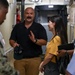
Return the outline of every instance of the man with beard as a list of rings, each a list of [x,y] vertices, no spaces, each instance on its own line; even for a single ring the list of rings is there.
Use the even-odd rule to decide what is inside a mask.
[[[34,22],[35,13],[33,8],[29,7],[27,7],[24,12],[24,16],[25,18],[24,22],[17,24],[16,24],[11,33],[10,39],[9,41],[11,46],[15,48],[18,47],[18,48],[22,47],[21,48],[20,52],[16,52],[15,55],[16,55],[14,63],[15,70],[16,69],[19,71],[20,75],[37,75],[39,74],[39,70],[38,70],[40,62],[41,62],[41,58],[40,55],[42,54],[42,50],[41,46],[44,45],[46,45],[47,41],[47,38],[46,31],[42,25],[38,23]],[[18,57],[19,56],[21,55],[21,57]],[[16,58],[17,56],[18,58]],[[14,51],[15,53],[15,50]]]
[[[5,44],[4,43],[3,37],[0,31],[0,75],[17,75],[17,74],[16,70],[12,67],[11,67],[9,62],[8,61],[7,56],[4,55],[4,50],[3,49]],[[6,14],[8,13],[8,9],[9,5],[7,1],[8,0],[0,0],[0,25],[3,23],[6,18]]]

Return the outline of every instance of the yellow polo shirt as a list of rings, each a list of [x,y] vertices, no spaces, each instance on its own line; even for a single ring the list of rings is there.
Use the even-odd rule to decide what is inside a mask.
[[[47,45],[45,57],[46,59],[46,57],[49,53],[52,54],[57,56],[58,52],[58,46],[61,45],[61,38],[59,36],[55,36],[55,37],[51,39],[51,40]],[[56,60],[55,56],[51,59],[52,62],[56,62]]]

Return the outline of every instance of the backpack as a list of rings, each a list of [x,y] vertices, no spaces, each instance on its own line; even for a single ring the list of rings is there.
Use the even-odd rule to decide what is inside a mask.
[[[64,56],[62,57],[57,58],[56,56],[56,60],[59,70],[59,72],[64,75],[65,75],[65,71],[69,62],[70,62],[70,58],[68,53],[66,52]],[[62,49],[66,50],[70,50],[74,49],[74,43],[69,43],[67,44],[68,43],[64,44],[58,46],[58,50],[62,50]]]
[[[69,55],[68,53],[64,53],[66,54],[62,57],[57,58],[56,56],[56,62],[58,66],[59,72],[61,74],[65,75],[65,71],[70,60]]]

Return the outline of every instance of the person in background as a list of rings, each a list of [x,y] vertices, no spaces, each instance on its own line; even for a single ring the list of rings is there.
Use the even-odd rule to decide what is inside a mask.
[[[46,50],[45,58],[44,59],[41,63],[39,67],[39,69],[42,73],[44,70],[44,75],[59,75],[59,72],[56,60],[56,56],[58,55],[58,46],[67,42],[67,31],[66,30],[61,16],[57,15],[55,15],[50,17],[49,16],[49,21],[48,25],[49,29],[53,34],[53,36],[49,43],[48,44]]]
[[[7,55],[6,57],[4,54],[4,49],[3,51],[4,44],[3,37],[0,31],[0,75],[18,75],[16,70],[12,67],[10,65],[8,61]],[[6,14],[8,13],[8,9],[9,5],[7,0],[0,0],[0,25],[3,23],[6,18]]]
[[[0,25],[3,23],[6,18],[6,14],[8,13],[8,8],[9,4],[8,4],[7,0],[0,0]]]
[[[17,23],[21,22],[20,11],[20,9],[18,7],[16,10],[16,23]]]
[[[73,50],[73,54],[71,59],[67,67],[66,71],[66,75],[75,75],[75,50]]]
[[[23,55],[19,60],[15,59],[14,64],[15,69],[19,71],[20,75],[38,75],[39,73],[39,69],[38,69],[41,62],[41,58],[40,56],[42,53],[42,48],[41,48],[42,46],[47,44],[47,36],[45,28],[40,24],[35,22],[34,20],[35,14],[35,12],[33,8],[31,7],[27,7],[24,12],[24,18],[25,16],[24,20],[25,18],[24,22],[16,24],[11,33],[10,39],[9,41],[10,45],[14,48],[17,46],[21,46],[23,48],[22,55]]]

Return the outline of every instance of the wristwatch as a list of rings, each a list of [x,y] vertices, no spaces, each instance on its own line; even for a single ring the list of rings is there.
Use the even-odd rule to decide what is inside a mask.
[[[34,42],[35,44],[37,41],[37,39],[35,39]]]

